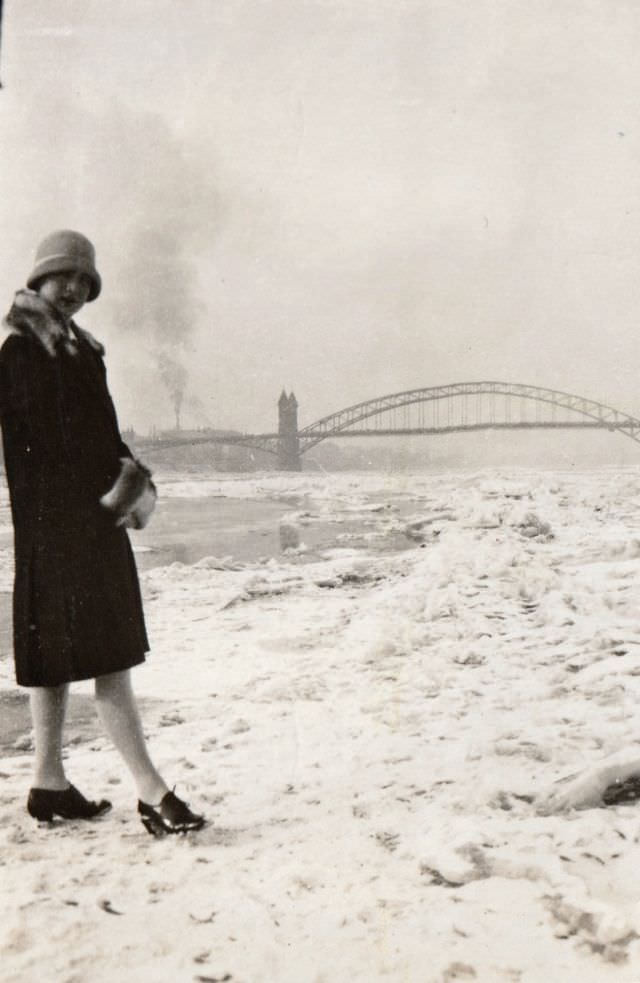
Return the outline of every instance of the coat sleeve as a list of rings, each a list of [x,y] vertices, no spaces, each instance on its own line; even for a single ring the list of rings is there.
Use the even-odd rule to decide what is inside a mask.
[[[19,509],[37,509],[37,502],[47,501],[49,508],[62,510],[71,505],[68,492],[73,465],[63,412],[59,400],[59,388],[56,384],[57,364],[37,343],[15,334],[6,340],[0,351],[0,421],[2,428],[6,472],[12,498]]]

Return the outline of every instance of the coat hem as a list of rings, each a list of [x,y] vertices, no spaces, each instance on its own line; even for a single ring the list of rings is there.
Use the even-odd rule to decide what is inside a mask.
[[[39,681],[32,681],[32,677],[28,677],[24,674],[20,674],[16,673],[16,684],[21,687],[26,688],[52,688],[67,684],[89,680],[125,671],[134,667],[145,663],[148,650],[137,659],[127,661],[127,663],[117,667],[104,669],[99,671],[90,671],[68,675],[55,681],[49,680],[45,682]]]

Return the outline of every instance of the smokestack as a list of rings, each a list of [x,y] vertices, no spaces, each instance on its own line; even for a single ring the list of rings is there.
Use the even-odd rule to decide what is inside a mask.
[[[167,389],[173,405],[176,424],[176,430],[180,430],[180,416],[187,380],[187,371],[184,366],[165,350],[157,353],[157,360],[162,380]]]

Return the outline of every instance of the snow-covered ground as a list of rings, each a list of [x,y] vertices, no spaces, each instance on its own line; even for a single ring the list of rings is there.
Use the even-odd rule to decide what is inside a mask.
[[[588,809],[569,810],[566,803],[589,802],[588,790],[558,780],[591,770],[607,756],[640,757],[640,471],[538,472],[414,475],[307,475],[216,476],[206,481],[161,480],[162,495],[219,495],[249,499],[281,497],[295,502],[283,540],[301,545],[268,561],[243,564],[221,557],[151,569],[142,576],[153,654],[135,674],[138,694],[151,698],[144,718],[153,754],[178,793],[211,818],[203,832],[153,841],[136,818],[133,786],[106,738],[69,746],[69,775],[90,796],[110,795],[115,809],[97,822],[38,827],[23,810],[31,766],[28,752],[3,759],[0,830],[2,980],[6,983],[68,983],[222,981],[234,983],[454,983],[636,983],[640,978],[640,804],[602,808],[597,790]],[[363,531],[326,550],[305,550],[305,528],[341,515],[360,519]],[[374,547],[395,525],[411,548],[385,553]],[[12,686],[12,663],[0,662],[0,687]],[[10,582],[10,555],[1,555],[0,588]]]

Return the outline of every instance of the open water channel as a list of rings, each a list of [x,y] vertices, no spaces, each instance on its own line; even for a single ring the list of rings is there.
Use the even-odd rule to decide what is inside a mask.
[[[130,536],[140,571],[177,562],[190,565],[205,557],[229,558],[242,563],[252,563],[281,555],[280,526],[282,520],[294,513],[304,512],[305,500],[295,495],[271,498],[236,498],[217,495],[195,497],[161,496],[152,520],[145,530],[131,532]],[[303,518],[299,532],[310,558],[323,549],[341,547],[390,550],[407,548],[409,542],[396,527],[372,542],[367,534],[370,527],[366,515],[330,514],[306,522]],[[30,729],[26,689],[0,689],[0,752],[15,753],[24,750],[23,742]],[[77,739],[86,739],[98,732],[92,697],[72,691],[69,707],[69,732]],[[0,660],[12,659],[11,587],[9,578],[5,578],[0,591]],[[0,551],[6,557],[11,555],[13,539],[6,490],[0,500]],[[372,501],[371,508],[402,513],[411,511],[416,505],[409,501],[391,503],[382,495],[379,502]]]

